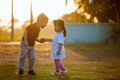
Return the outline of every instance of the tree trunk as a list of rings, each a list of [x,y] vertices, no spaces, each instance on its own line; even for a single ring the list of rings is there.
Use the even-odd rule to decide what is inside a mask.
[[[120,18],[118,9],[115,7],[116,19],[117,23],[120,23]]]
[[[11,5],[11,34],[10,41],[14,41],[14,23],[13,10],[13,0],[12,0]]]

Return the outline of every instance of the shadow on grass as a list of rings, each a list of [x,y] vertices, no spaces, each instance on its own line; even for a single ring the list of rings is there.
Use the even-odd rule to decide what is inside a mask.
[[[76,65],[73,70],[75,71],[76,69],[76,73],[80,75],[84,75],[80,77],[79,78],[78,76],[79,80],[119,80],[120,76],[120,50],[120,46],[117,45],[117,46],[113,44],[110,45],[106,44],[86,44],[76,43],[74,44],[66,44],[65,47],[67,51],[65,52],[69,52],[67,54],[67,56],[69,56],[65,58],[69,59],[68,57],[71,57],[71,63],[69,63],[73,66],[74,63],[74,67]],[[80,71],[80,73],[77,73],[77,71]],[[88,79],[84,79],[84,77],[86,78]],[[89,79],[90,78],[92,79]]]
[[[70,80],[69,76],[67,74],[63,75],[53,76],[54,77],[58,80]]]
[[[16,66],[14,65],[0,65],[0,80],[15,80],[13,79],[17,77],[15,76],[16,74]]]
[[[18,76],[18,80],[36,80],[36,76],[25,75],[23,76]]]
[[[119,50],[120,46],[119,45],[113,44],[110,45],[106,44],[87,44],[77,43],[79,44],[75,43],[77,44],[66,44],[65,47],[69,49],[70,51],[71,49],[71,54],[75,52],[76,53],[80,56],[86,57],[86,60],[89,61],[102,61],[112,59],[117,59],[115,60],[119,59],[120,55],[120,48]]]
[[[23,76],[18,76],[18,79],[16,80],[42,80],[40,77],[36,76],[25,75]],[[60,75],[58,76],[52,76],[51,79],[46,78],[45,80],[66,80],[70,80],[68,76],[69,75]],[[55,79],[55,78],[56,78],[57,79]]]

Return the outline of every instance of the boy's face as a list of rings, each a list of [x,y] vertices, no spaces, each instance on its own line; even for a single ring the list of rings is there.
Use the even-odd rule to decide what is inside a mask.
[[[44,20],[42,21],[38,21],[37,23],[38,27],[42,28],[42,29],[47,25],[48,21]]]

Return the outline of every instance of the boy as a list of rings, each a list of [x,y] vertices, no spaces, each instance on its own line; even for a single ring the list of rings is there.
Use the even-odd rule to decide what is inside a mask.
[[[40,30],[42,29],[47,25],[48,21],[48,17],[43,13],[42,13],[37,17],[37,21],[36,22],[32,24],[27,27],[24,33],[21,41],[20,46],[21,51],[20,51],[19,66],[19,76],[23,76],[24,74],[24,65],[26,56],[28,56],[29,60],[28,74],[31,75],[36,75],[36,74],[33,69],[35,57],[34,56],[34,47],[35,41],[41,42],[42,44],[42,40],[37,39],[39,35]]]

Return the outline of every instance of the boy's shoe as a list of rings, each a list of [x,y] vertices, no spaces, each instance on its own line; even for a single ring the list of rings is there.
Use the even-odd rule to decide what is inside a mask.
[[[51,74],[52,76],[59,75],[61,74],[57,72],[52,72]]]
[[[66,74],[67,72],[67,70],[63,71],[62,70],[61,74]]]
[[[29,73],[27,74],[32,75],[36,75],[36,73],[32,70],[31,70],[27,72]]]
[[[24,76],[24,74],[22,70],[19,70],[19,76]]]

